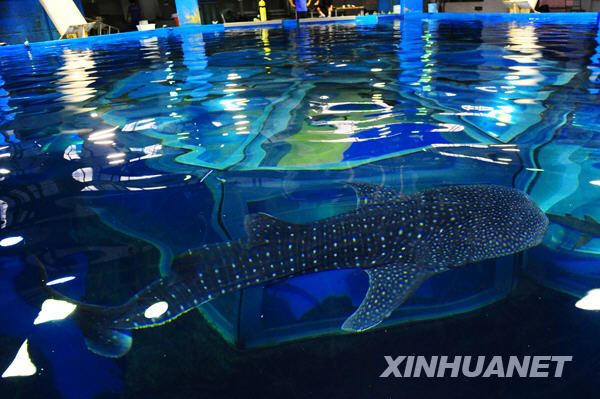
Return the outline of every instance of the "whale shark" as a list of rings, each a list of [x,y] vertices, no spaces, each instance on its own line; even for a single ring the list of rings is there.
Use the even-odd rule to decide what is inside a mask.
[[[383,187],[357,183],[351,183],[357,194],[357,208],[339,215],[304,224],[290,223],[265,213],[250,214],[245,219],[246,237],[194,248],[174,258],[170,274],[148,284],[122,305],[106,306],[83,303],[66,297],[50,286],[43,285],[50,300],[63,301],[72,307],[68,316],[80,327],[90,351],[104,356],[119,357],[128,352],[132,344],[131,330],[163,324],[200,305],[222,295],[254,285],[261,285],[299,275],[335,269],[361,268],[368,274],[369,286],[363,301],[341,326],[342,330],[356,332],[368,330],[384,320],[426,279],[436,274],[471,263],[516,253],[540,244],[548,226],[548,218],[528,195],[514,188],[490,185],[464,185],[448,186],[407,194]],[[38,260],[43,280],[48,281],[43,265]]]

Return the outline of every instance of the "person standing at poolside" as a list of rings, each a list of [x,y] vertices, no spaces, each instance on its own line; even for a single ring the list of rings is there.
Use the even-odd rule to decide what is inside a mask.
[[[308,6],[310,6],[311,2],[311,0],[300,0],[296,0],[296,4],[294,4],[294,0],[288,0],[290,5],[296,9],[296,19],[304,18],[308,18],[309,17],[308,12]]]
[[[139,6],[136,1],[137,0],[129,0],[130,4],[128,8],[128,10],[127,21],[133,24],[134,28],[138,25],[141,19],[141,10]]]
[[[316,0],[315,7],[316,5],[316,10],[318,11],[320,19],[321,18],[326,17],[325,12],[326,10],[327,12],[327,17],[331,17],[331,15],[333,7],[332,0]]]

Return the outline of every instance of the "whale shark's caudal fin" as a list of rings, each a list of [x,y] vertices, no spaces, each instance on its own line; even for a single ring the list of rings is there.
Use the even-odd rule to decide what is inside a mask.
[[[55,320],[60,320],[66,316],[58,318],[51,314],[65,308],[65,304],[69,308],[68,317],[73,320],[83,334],[87,348],[94,353],[109,357],[120,357],[127,353],[131,347],[132,341],[131,332],[109,328],[110,320],[106,315],[106,307],[87,304],[68,298],[48,285],[48,277],[46,269],[37,256],[29,254],[29,261],[37,265],[42,289],[48,297],[43,304],[39,315],[34,324],[39,324]],[[49,315],[43,315],[45,310]]]
[[[346,319],[342,326],[342,330],[356,332],[366,330],[380,323],[386,318],[399,306],[406,300],[408,296],[418,288],[422,282],[435,273],[433,270],[419,270],[413,265],[401,265],[399,266],[391,264],[364,270],[369,275],[369,287],[365,297],[356,311]]]

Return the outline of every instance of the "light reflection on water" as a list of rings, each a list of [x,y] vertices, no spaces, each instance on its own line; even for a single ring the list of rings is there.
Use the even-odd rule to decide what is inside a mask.
[[[2,74],[11,76],[11,84],[2,83],[3,131],[7,143],[36,137],[43,151],[62,151],[65,160],[89,163],[69,173],[77,180],[87,183],[113,175],[136,176],[126,170],[142,160],[163,173],[182,171],[186,177],[193,167],[235,170],[288,170],[349,168],[432,148],[439,156],[462,157],[500,164],[523,163],[532,180],[541,171],[551,171],[543,161],[529,156],[512,159],[471,153],[443,152],[438,148],[467,143],[491,146],[507,143],[529,149],[551,139],[544,114],[569,114],[551,99],[580,94],[568,87],[583,69],[578,55],[589,48],[575,48],[574,37],[585,47],[595,34],[582,23],[567,30],[534,22],[511,22],[496,24],[485,21],[465,21],[460,27],[450,20],[427,20],[415,24],[396,20],[376,26],[330,25],[303,27],[286,31],[272,28],[212,33],[170,34],[125,42],[116,50],[106,46],[78,48],[60,47],[28,55],[23,79],[14,79],[15,63],[4,62]],[[101,169],[122,166],[122,172],[103,173]],[[2,166],[0,179],[5,179],[13,170]],[[102,189],[99,184],[89,184],[84,190]],[[10,150],[1,153],[3,159],[10,159]],[[159,183],[148,188],[166,187]]]
[[[318,26],[289,31],[267,28],[246,32],[205,33],[144,39],[122,53],[132,53],[120,68],[113,59],[108,62],[108,69],[118,71],[118,79],[112,81],[105,65],[107,55],[102,52],[62,50],[63,64],[56,73],[62,76],[55,83],[67,103],[77,104],[80,113],[84,110],[105,125],[86,137],[96,145],[120,146],[119,139],[123,133],[139,134],[161,141],[163,145],[184,150],[176,159],[178,163],[213,168],[253,169],[258,167],[279,168],[336,168],[339,162],[348,167],[417,150],[436,142],[462,142],[501,143],[513,140],[541,120],[542,102],[555,91],[542,87],[566,85],[577,72],[578,68],[558,68],[559,63],[542,55],[543,46],[536,42],[540,27],[530,23],[510,23],[500,28],[478,22],[468,23],[466,36],[475,38],[458,46],[452,41],[441,41],[439,37],[448,33],[449,25],[439,21],[428,21],[419,26],[407,26],[395,21],[382,32],[369,28]],[[446,134],[430,136],[430,132],[453,126]],[[334,142],[354,144],[338,145],[334,152],[323,146]],[[374,144],[387,146],[383,154],[373,150]],[[391,138],[384,128],[393,126],[398,130]],[[493,41],[506,36],[507,44],[500,46]],[[111,159],[109,165],[124,163],[126,159]],[[299,150],[297,142],[313,144]],[[398,140],[410,135],[422,140]],[[372,135],[371,129],[383,129],[379,135]],[[63,123],[82,122],[72,117]],[[365,130],[369,131],[367,140],[360,134]],[[95,84],[101,72],[103,82]],[[486,61],[472,66],[478,58]],[[277,154],[285,147],[287,153]]]

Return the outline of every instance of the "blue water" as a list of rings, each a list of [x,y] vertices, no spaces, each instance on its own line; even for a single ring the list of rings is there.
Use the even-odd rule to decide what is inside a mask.
[[[355,209],[356,195],[348,182],[365,182],[408,193],[450,184],[501,184],[527,191],[546,213],[571,216],[592,230],[600,219],[600,165],[598,95],[600,91],[600,37],[595,14],[575,14],[558,23],[546,17],[452,16],[399,19],[381,17],[378,24],[333,24],[234,30],[176,29],[0,49],[0,239],[23,236],[23,241],[0,249],[0,371],[7,370],[25,339],[35,372],[31,376],[0,378],[2,398],[273,397],[383,397],[443,395],[453,397],[560,397],[595,392],[600,368],[599,315],[575,308],[577,298],[600,286],[600,237],[592,234],[581,244],[582,230],[553,222],[542,245],[524,254],[473,265],[431,278],[378,330],[360,335],[340,335],[339,326],[361,301],[367,286],[366,274],[357,269],[313,274],[228,295],[163,326],[135,331],[132,351],[117,361],[88,352],[79,329],[69,319],[33,325],[45,298],[34,256],[47,267],[50,279],[72,278],[54,287],[70,297],[105,305],[120,304],[157,277],[168,274],[172,257],[193,247],[245,237],[244,216],[263,211],[291,222],[304,223]],[[378,379],[385,366],[383,355],[574,355],[562,379],[548,381],[542,390],[530,380],[413,379],[408,382]]]

